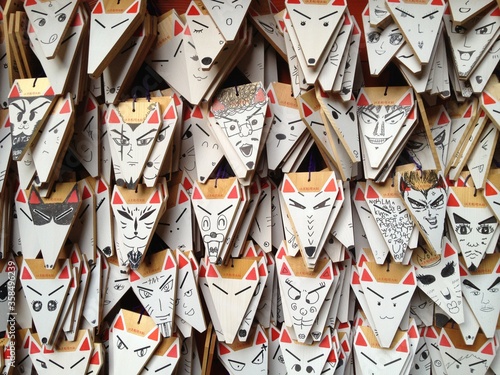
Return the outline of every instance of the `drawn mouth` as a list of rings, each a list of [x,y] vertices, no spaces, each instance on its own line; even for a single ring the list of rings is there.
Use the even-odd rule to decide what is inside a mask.
[[[447,304],[448,310],[450,313],[455,314],[459,312],[460,310],[456,301],[450,302],[452,303]]]
[[[460,59],[464,61],[469,61],[472,57],[472,56],[475,52],[475,50],[471,51],[462,51],[458,50],[458,51],[460,55]]]
[[[486,307],[482,307],[480,310],[480,311],[485,312],[490,312],[494,310],[494,308],[493,307],[485,306]]]
[[[387,13],[387,11],[379,9],[376,8],[375,11],[375,15],[378,17],[382,17],[386,15]]]
[[[394,319],[394,316],[391,317],[387,316],[380,316],[380,319],[384,320],[386,319],[390,320]]]
[[[462,13],[466,13],[470,12],[471,8],[469,8],[461,7],[460,9],[459,7],[459,12]]]
[[[435,217],[424,217],[425,220],[428,221],[429,224],[433,226],[436,225],[437,225],[437,218]]]
[[[193,308],[190,309],[190,310],[185,313],[185,315],[189,316],[193,316],[195,312]]]
[[[376,54],[378,55],[382,55],[386,53],[386,51],[384,50],[375,50]]]
[[[243,144],[240,148],[241,153],[246,157],[250,157],[252,155],[253,151],[253,145],[249,144]]]
[[[384,143],[392,137],[382,138],[376,138],[365,136],[368,141],[373,144],[379,145]]]
[[[40,40],[41,43],[46,44],[51,44],[57,40],[58,39],[58,35],[56,34],[52,34],[54,35],[51,35],[48,41],[49,42],[46,42],[42,40]]]
[[[446,299],[449,300],[451,299],[451,294],[448,288],[445,288],[447,289],[441,291],[442,296]]]

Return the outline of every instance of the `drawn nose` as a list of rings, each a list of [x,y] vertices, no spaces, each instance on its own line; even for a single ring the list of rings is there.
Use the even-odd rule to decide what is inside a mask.
[[[299,311],[302,316],[305,316],[307,314],[307,310],[305,308],[301,308]]]
[[[286,139],[286,135],[284,134],[278,133],[277,135],[276,133],[276,138],[281,141],[282,140]]]
[[[211,232],[210,235],[211,238],[216,238],[217,234],[216,232]]]
[[[487,304],[490,303],[489,299],[486,298],[486,294],[484,293],[483,292],[481,301],[483,304]]]
[[[306,254],[310,257],[312,257],[314,254],[316,250],[316,247],[314,246],[306,246],[305,249]]]

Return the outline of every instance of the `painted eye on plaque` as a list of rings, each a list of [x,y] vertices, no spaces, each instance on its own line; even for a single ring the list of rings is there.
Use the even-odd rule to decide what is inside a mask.
[[[241,371],[245,367],[245,363],[235,360],[233,360],[229,359],[228,361],[232,369],[236,371]]]
[[[151,346],[146,346],[148,347],[139,348],[133,351],[139,356],[137,357],[143,357],[147,354],[148,350],[148,348]]]
[[[48,312],[49,311],[55,311],[57,307],[57,301],[53,300],[50,300],[47,305]]]
[[[453,33],[461,34],[465,34],[467,31],[468,30],[464,27],[457,25],[456,26],[452,26],[451,31]]]
[[[39,312],[42,308],[42,302],[40,301],[34,301],[32,304],[33,310],[37,312]]]
[[[127,146],[131,144],[127,138],[120,137],[117,137],[113,138],[113,142],[114,141],[116,145],[121,146]]]
[[[397,109],[392,112],[386,115],[385,118],[386,123],[390,125],[393,125],[399,122],[403,117],[405,113],[406,112],[402,109]]]
[[[489,24],[475,29],[476,34],[481,35],[488,35],[492,33],[493,29],[495,23],[491,23]]]
[[[57,20],[60,22],[64,22],[66,19],[66,14],[62,13],[59,16],[58,14]]]
[[[251,362],[254,364],[262,364],[264,361],[264,350],[261,350],[254,358]]]
[[[204,216],[202,219],[201,226],[202,227],[201,229],[205,231],[208,231],[211,227],[211,225],[210,220],[208,216]]]
[[[375,31],[368,33],[367,43],[377,43],[380,39],[380,33]]]
[[[117,343],[117,347],[119,350],[123,350],[124,348],[128,349],[128,348],[125,344],[120,338],[121,337],[117,336],[118,341]]]
[[[329,26],[329,22],[324,22],[323,25],[324,27],[328,27]]]
[[[486,224],[480,224],[476,229],[478,232],[479,233],[484,235],[493,233],[495,229],[494,228],[492,225]]]
[[[39,18],[35,20],[34,19],[34,23],[38,24],[39,27],[43,27],[46,23],[46,20],[43,18]]]
[[[368,125],[372,125],[376,123],[378,119],[377,118],[377,117],[372,114],[373,113],[367,111],[361,110],[359,114],[360,114],[361,120],[362,121],[366,124]]]
[[[320,209],[326,207],[328,207],[327,202],[330,198],[328,198],[324,200],[313,207],[314,210]]]
[[[149,291],[145,289],[141,289],[137,290],[139,291],[139,296],[140,294],[141,298],[146,299],[152,296],[153,294]]]
[[[302,210],[306,209],[306,207],[298,202],[292,199],[288,199],[290,200],[290,206],[298,208]]]
[[[301,26],[305,26],[306,24],[306,22],[305,21],[301,21],[300,24]]]
[[[468,224],[457,224],[455,228],[456,233],[460,235],[465,235],[469,234],[472,230],[472,227]]]
[[[186,297],[191,297],[192,295],[192,291],[193,293],[192,289],[190,289],[184,293],[185,298]]]
[[[137,145],[140,146],[144,146],[149,145],[154,138],[155,137],[147,137],[149,138],[138,139],[137,141]]]
[[[239,134],[240,130],[237,122],[235,121],[229,121],[224,124],[224,127],[229,138],[230,137]]]
[[[453,261],[451,261],[446,264],[446,265],[441,271],[441,276],[444,277],[448,277],[454,274],[455,270],[455,262]]]
[[[403,35],[400,33],[393,33],[389,35],[389,43],[392,45],[399,45],[402,43],[403,39]]]
[[[219,9],[220,11],[221,7],[217,5],[216,5],[212,7],[212,10],[217,9]]]
[[[220,217],[219,215],[217,222],[217,226],[219,230],[223,230],[226,229],[227,225],[227,217],[226,219],[225,215],[221,215]]]
[[[431,275],[417,275],[416,277],[418,281],[425,285],[429,285],[435,282],[436,279],[435,276]]]
[[[120,291],[124,289],[124,285],[122,284],[116,284],[115,286],[114,284],[114,289],[118,291]]]
[[[497,293],[499,290],[499,288],[495,287],[493,288],[491,288],[489,289],[490,293]]]
[[[312,291],[314,292],[309,292],[306,296],[306,302],[310,304],[314,304],[318,302],[319,298],[319,293],[316,291]]]

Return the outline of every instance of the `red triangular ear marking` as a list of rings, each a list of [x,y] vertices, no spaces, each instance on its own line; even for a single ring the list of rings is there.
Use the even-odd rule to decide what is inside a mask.
[[[98,185],[98,190],[97,188],[98,194],[102,193],[102,192],[107,190],[107,187],[101,179],[100,178]]]
[[[115,110],[111,110],[110,113],[108,121],[108,123],[116,124],[121,123],[121,122]]]
[[[123,330],[124,330],[124,325],[122,316],[119,316],[119,317],[116,322],[114,326],[113,327],[114,329]]]
[[[140,279],[140,277],[136,272],[131,269],[129,273],[129,278],[130,282],[134,282]]]
[[[485,188],[485,193],[484,191],[485,196],[489,196],[496,195],[497,193],[493,186],[488,182],[487,181]]]
[[[195,187],[192,195],[192,199],[202,199],[202,196],[198,188]]]
[[[332,178],[328,184],[325,188],[324,191],[327,192],[335,192],[337,189],[336,181]]]
[[[448,198],[447,206],[454,207],[459,207],[460,205],[456,198],[455,198],[454,194],[450,194]]]
[[[138,1],[134,3],[127,11],[127,13],[131,14],[132,13],[137,13],[138,11],[139,2]]]
[[[287,0],[287,3],[292,4],[299,4],[301,3],[300,0]]]
[[[472,105],[471,105],[466,112],[463,117],[465,118],[469,118],[471,117],[472,109]]]
[[[166,264],[164,269],[167,270],[171,269],[171,268],[175,267],[175,265],[172,259],[172,257],[168,256],[167,257]]]
[[[291,273],[287,265],[284,263],[281,268],[280,273],[282,275],[291,276]]]
[[[148,335],[148,339],[155,341],[158,341],[159,337],[159,328],[157,327],[152,333]]]
[[[115,204],[123,204],[123,201],[120,196],[118,192],[114,192],[116,193],[114,194],[112,203]]]
[[[460,263],[460,276],[463,277],[467,276],[468,274],[468,273],[462,265]]]
[[[442,0],[433,0],[431,4],[434,5],[442,6],[443,4]]]
[[[61,272],[59,277],[57,278],[62,279],[68,279],[70,277],[69,272],[69,267],[67,266],[65,266]]]
[[[357,336],[355,344],[358,346],[360,346],[367,347],[368,345],[363,335],[360,331]]]
[[[39,197],[36,191],[33,189],[31,192],[29,199],[29,204],[40,204],[41,202]]]
[[[279,341],[286,343],[292,343],[292,341],[288,332],[286,329],[283,329],[283,331],[281,335],[281,340]]]
[[[25,4],[23,5],[28,6],[37,5],[37,1],[35,0],[26,0]]]
[[[494,11],[489,15],[491,16],[500,16],[500,8],[496,7]]]
[[[219,351],[220,355],[225,355],[231,352],[224,344],[220,343],[219,344]]]
[[[23,269],[23,271],[21,277],[22,280],[27,280],[32,279],[32,275],[31,274],[25,266]]]
[[[259,267],[259,276],[263,277],[266,276],[266,270],[267,270],[264,264],[261,264]]]
[[[353,272],[351,279],[351,284],[355,285],[359,285],[360,284],[359,273],[357,272]]]
[[[407,95],[400,103],[401,106],[410,106],[413,104],[412,97],[412,96],[409,92]]]
[[[82,199],[87,199],[91,197],[92,197],[92,196],[88,188],[85,185],[82,195]]]
[[[437,335],[434,329],[430,327],[428,327],[425,334],[425,337],[436,339],[437,337]]]
[[[202,119],[203,117],[201,110],[199,106],[195,106],[193,111],[191,115],[196,118]]]
[[[229,199],[237,199],[238,197],[238,187],[236,186],[234,186],[231,191],[227,197]]]
[[[446,335],[443,334],[440,340],[439,345],[449,347],[451,347],[451,345]]]
[[[269,98],[271,103],[275,104],[275,100],[274,95],[272,91],[273,90],[269,90],[267,93],[267,95]]]
[[[40,348],[35,344],[34,340],[31,341],[30,350],[30,354],[35,354],[40,353]]]
[[[157,204],[161,203],[160,196],[160,191],[156,191],[152,198],[150,199],[149,203],[153,204]]]
[[[100,365],[100,358],[99,353],[97,350],[92,357],[90,363],[90,364],[95,365]]]
[[[368,186],[367,188],[366,197],[370,199],[377,199],[379,198],[379,194],[374,190],[372,186]]]
[[[178,356],[178,347],[176,343],[169,351],[167,354],[167,357],[173,358],[177,358]]]
[[[322,274],[321,273],[320,279],[325,279],[330,280],[332,279],[332,275],[330,271],[330,269],[328,266]]]
[[[80,351],[85,351],[90,350],[90,347],[89,340],[90,339],[86,338],[85,339],[81,346],[80,347]]]
[[[329,348],[331,347],[331,343],[329,335],[326,335],[323,339],[319,345],[319,347],[324,348]]]
[[[196,16],[200,15],[200,13],[197,8],[193,5],[188,9],[187,15],[188,14],[190,16]]]
[[[456,253],[453,248],[452,248],[450,244],[446,244],[444,251],[444,256],[445,258],[453,255]]]
[[[153,114],[151,116],[148,121],[148,124],[158,124],[160,122],[158,112],[157,110],[154,110]]]
[[[92,99],[89,97],[87,101],[86,112],[88,112],[93,111],[96,107]]]
[[[256,346],[257,345],[265,344],[267,341],[266,337],[261,333],[263,332],[259,332],[258,335],[256,342]]]
[[[285,179],[283,183],[283,192],[286,193],[295,193],[296,191],[292,184],[291,183],[288,179]]]
[[[443,114],[442,112],[438,121],[438,125],[440,125],[447,124],[449,121],[449,119],[445,112],[443,112]]]
[[[344,6],[345,4],[345,0],[334,0],[333,4],[331,5],[336,6]]]
[[[279,337],[280,333],[275,327],[271,327],[271,337],[272,341],[276,341]]]
[[[69,198],[67,198],[66,202],[69,203],[78,203],[79,201],[78,193],[76,187],[75,190],[74,188],[70,194]]]
[[[257,280],[257,274],[255,268],[253,268],[245,278],[247,280]]]
[[[74,264],[75,264],[79,263],[79,259],[77,254],[76,251],[74,252],[72,252],[71,256],[70,260],[71,258],[71,263]]]
[[[217,277],[219,276],[217,272],[212,264],[210,264],[208,269],[207,276],[210,277]]]
[[[485,105],[495,104],[496,102],[488,93],[484,92],[482,94],[483,101]]]
[[[308,117],[313,113],[311,109],[304,103],[302,103],[302,106],[305,118],[306,117]]]
[[[355,199],[357,201],[365,201],[364,195],[361,188],[358,188],[356,192]]]
[[[101,2],[99,1],[94,8],[92,12],[94,14],[102,14],[103,12],[103,7]]]
[[[359,98],[358,99],[358,104],[357,102],[358,107],[361,106],[361,107],[368,106],[370,103],[367,99],[365,95],[361,94]]]
[[[494,345],[490,342],[485,348],[481,350],[482,355],[483,354],[492,355],[494,354],[493,346]]]
[[[63,114],[70,113],[71,108],[70,106],[70,102],[68,99],[63,106],[60,112],[60,114]]]
[[[183,32],[183,27],[178,21],[174,21],[174,36],[176,36],[181,33]]]
[[[19,191],[18,195],[17,196],[16,201],[23,203],[26,203],[26,199],[25,196],[22,191]]]
[[[54,96],[54,92],[52,87],[48,87],[50,88],[45,92],[44,96]]]
[[[415,280],[414,273],[410,273],[405,279],[403,282],[404,285],[415,285]]]
[[[418,334],[417,330],[415,326],[412,326],[408,332],[409,337],[413,339],[414,339],[418,338]]]
[[[10,93],[9,98],[16,98],[20,96],[17,84],[14,84],[12,88]]]
[[[408,347],[407,342],[405,339],[396,349],[396,351],[401,352],[408,352]]]
[[[364,281],[369,282],[373,282],[373,278],[371,276],[367,271],[368,270],[364,269],[362,275],[361,280]]]
[[[179,256],[178,264],[179,268],[180,269],[181,269],[187,265],[189,265],[189,263],[187,259],[183,256]]]
[[[171,106],[168,110],[164,117],[164,119],[175,119],[176,115],[175,117],[175,111],[173,106]]]

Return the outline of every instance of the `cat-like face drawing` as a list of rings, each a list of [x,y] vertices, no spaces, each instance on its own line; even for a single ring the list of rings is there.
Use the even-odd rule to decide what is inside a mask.
[[[443,178],[434,171],[426,171],[426,173],[413,173],[407,178],[401,178],[400,183],[400,191],[402,192],[403,198],[406,204],[411,210],[413,214],[417,219],[423,231],[428,235],[440,227],[444,221],[446,213],[446,203],[447,197],[446,186]]]
[[[154,105],[144,122],[139,124],[130,124],[122,121],[118,111],[112,108],[109,109],[108,126],[108,134],[111,147],[115,169],[118,169],[120,177],[117,181],[118,186],[126,186],[130,189],[135,187],[140,177],[148,156],[150,153],[159,129],[159,107],[157,103]]]
[[[164,337],[169,337],[172,332],[172,325],[174,309],[174,298],[176,287],[177,270],[175,266],[173,256],[169,250],[159,253],[164,258],[163,265],[158,272],[150,273],[145,263],[135,271],[131,270],[129,276],[130,282],[135,293],[150,317],[152,317],[155,322],[159,327]]]
[[[476,306],[480,306],[479,311],[487,313],[496,310],[496,308],[492,303],[499,298],[500,282],[500,277],[497,277],[491,284],[489,287],[485,288],[480,285],[479,287],[470,280],[466,278],[462,280],[463,287],[463,292],[468,294],[469,298],[467,299],[470,301]]]
[[[43,97],[37,97],[33,99],[20,99],[12,100],[9,105],[9,113],[12,126],[12,143],[13,149],[24,149],[24,147],[29,141],[39,122],[44,116],[51,103],[50,99]]]

